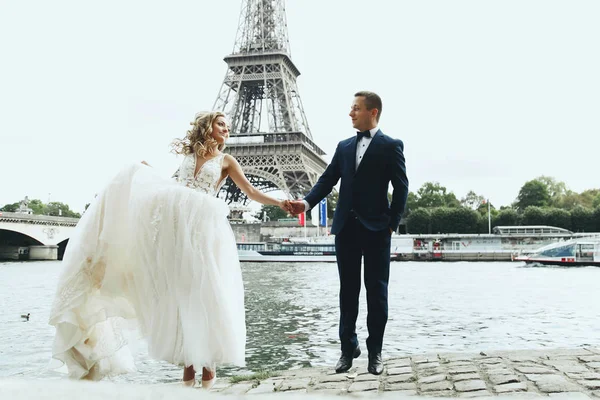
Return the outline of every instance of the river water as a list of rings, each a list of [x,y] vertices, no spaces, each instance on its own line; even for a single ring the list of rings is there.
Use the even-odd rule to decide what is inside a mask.
[[[390,279],[389,315],[384,344],[384,357],[439,351],[453,352],[516,349],[569,348],[600,344],[600,267],[572,268],[528,267],[518,263],[416,262],[392,263]],[[308,366],[333,366],[340,354],[337,338],[338,306],[337,293],[338,289],[337,268],[334,263],[286,263],[260,264],[242,263],[246,294],[247,341],[246,368],[219,368],[219,376],[269,369],[287,369]],[[29,377],[55,379],[64,375],[48,368],[54,331],[47,323],[61,264],[56,262],[14,262],[0,263],[0,377]],[[166,363],[153,361],[147,357],[144,342],[139,340],[132,344],[139,372],[115,378],[117,381],[142,382],[171,382],[182,378],[180,369]],[[366,301],[363,287],[357,331],[362,349],[366,350]],[[31,312],[31,319],[25,323],[19,316]]]

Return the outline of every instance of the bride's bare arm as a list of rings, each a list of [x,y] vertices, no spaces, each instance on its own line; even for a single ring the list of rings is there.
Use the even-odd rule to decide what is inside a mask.
[[[281,208],[288,211],[288,200],[284,201],[276,199],[263,193],[257,189],[249,182],[236,159],[232,156],[227,154],[224,160],[224,169],[241,191],[247,195],[249,199],[256,201],[262,204],[279,206]]]

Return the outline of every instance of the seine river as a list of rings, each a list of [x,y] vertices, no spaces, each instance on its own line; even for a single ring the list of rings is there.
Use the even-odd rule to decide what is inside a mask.
[[[600,268],[570,268],[526,267],[518,263],[430,263],[404,262],[392,264],[390,282],[390,315],[384,343],[384,357],[436,351],[452,352],[515,349],[567,348],[600,344]],[[242,265],[245,284],[248,337],[245,369],[221,368],[217,374],[222,376],[266,369],[281,369],[334,365],[339,355],[337,338],[338,300],[337,266],[333,263],[313,264],[258,264],[246,263]],[[61,266],[60,262],[0,262],[0,377],[59,378],[62,374],[48,368],[54,331],[47,322]],[[143,341],[136,341],[133,345],[139,372],[115,379],[119,381],[142,382],[168,382],[181,379],[181,371],[175,367],[148,359]],[[358,325],[359,340],[364,351],[367,334],[365,323],[366,306],[363,287]],[[25,323],[19,316],[31,312],[31,319]]]

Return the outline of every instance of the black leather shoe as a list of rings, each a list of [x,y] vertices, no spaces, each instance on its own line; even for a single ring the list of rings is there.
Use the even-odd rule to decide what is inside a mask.
[[[351,354],[342,354],[336,365],[335,369],[336,373],[342,373],[347,371],[351,368],[353,363],[353,359],[360,357],[361,351],[358,345]]]
[[[384,367],[382,357],[380,352],[374,354],[370,353],[369,354],[368,367],[367,369],[369,373],[376,375],[380,375],[383,371]]]

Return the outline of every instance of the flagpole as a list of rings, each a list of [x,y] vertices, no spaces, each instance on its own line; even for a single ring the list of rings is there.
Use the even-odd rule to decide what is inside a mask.
[[[488,205],[488,233],[491,234],[491,208],[489,199],[487,199]]]
[[[307,225],[306,212],[304,212],[304,238],[307,239]]]

